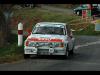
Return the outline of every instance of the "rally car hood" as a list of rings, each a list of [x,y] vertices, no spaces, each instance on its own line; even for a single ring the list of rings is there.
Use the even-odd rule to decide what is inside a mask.
[[[42,39],[40,38],[49,39],[59,39],[63,41],[64,41],[68,38],[64,35],[53,35],[41,34],[32,34],[27,38],[37,38]]]

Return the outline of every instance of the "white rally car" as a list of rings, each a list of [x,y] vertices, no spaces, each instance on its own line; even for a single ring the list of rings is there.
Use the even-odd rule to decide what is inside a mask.
[[[27,58],[31,56],[29,55],[65,55],[63,56],[67,57],[70,55],[68,54],[73,54],[74,47],[74,43],[75,39],[73,36],[71,29],[68,27],[70,26],[65,23],[53,22],[39,22],[41,23],[37,23],[34,27],[30,35],[29,35],[25,41],[24,46],[24,58]]]

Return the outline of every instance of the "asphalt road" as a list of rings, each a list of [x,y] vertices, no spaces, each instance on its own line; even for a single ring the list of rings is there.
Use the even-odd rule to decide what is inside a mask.
[[[64,59],[63,57],[57,56],[42,56],[31,59],[23,60],[13,63],[9,64],[11,63],[7,64],[0,64],[0,71],[100,71],[100,36],[76,36],[76,42],[75,51],[74,55],[69,57],[68,59]]]

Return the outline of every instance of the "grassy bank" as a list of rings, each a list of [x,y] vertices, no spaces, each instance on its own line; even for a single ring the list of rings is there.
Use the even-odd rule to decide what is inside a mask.
[[[21,21],[19,20],[24,20],[25,24],[24,22],[24,30],[28,29],[26,28],[32,29],[33,26],[38,22],[59,22],[70,23],[70,21],[78,19],[81,19],[81,17],[74,15],[70,15],[66,13],[57,12],[48,10],[40,9],[41,8],[37,8],[33,9],[27,9],[15,10],[14,13],[14,15],[15,13],[14,18],[17,18],[17,20]],[[16,28],[18,27],[14,26],[16,30]],[[19,17],[21,18],[18,18]]]
[[[81,17],[73,15],[66,14],[68,13],[64,13],[53,11],[47,10],[36,8],[34,9],[27,9],[15,10],[14,13],[15,14],[14,17],[18,17],[19,16],[23,18],[24,19],[28,19],[26,20],[31,19],[33,19],[35,17],[36,18],[37,17],[41,19],[43,21],[50,21],[63,22],[68,22],[72,20],[78,19]]]
[[[44,21],[47,22],[60,22],[76,24],[75,26],[72,26],[72,29],[77,29],[81,28],[79,29],[85,28],[83,30],[74,32],[75,35],[100,35],[100,32],[98,32],[94,31],[94,25],[90,23],[85,23],[85,20],[83,21],[80,16],[73,15],[69,15],[66,13],[67,14],[64,13],[56,12],[48,10],[40,9],[41,8],[37,8],[33,9],[27,9],[15,10],[15,12],[13,13],[15,13],[14,17],[18,17],[19,16],[23,18],[21,19],[27,20],[24,22],[26,22],[24,26],[24,29],[29,28],[31,31],[32,29],[32,27],[38,22]],[[77,25],[77,23],[80,23],[80,25]],[[78,22],[77,20],[78,18]],[[77,21],[74,21],[75,20]]]
[[[80,31],[76,31],[75,30],[74,35],[90,35],[88,36],[92,35],[96,36],[100,36],[100,31],[95,31],[94,28],[95,30],[95,25],[93,24],[89,24],[89,26],[85,29]]]
[[[8,43],[10,44],[2,48],[0,48],[0,63],[10,63],[14,61],[17,61],[23,59],[23,54],[24,50],[23,52],[24,47],[23,49],[24,46],[20,47],[17,46],[17,35],[13,34],[12,38],[13,36],[12,42]],[[25,41],[25,38],[24,39]]]

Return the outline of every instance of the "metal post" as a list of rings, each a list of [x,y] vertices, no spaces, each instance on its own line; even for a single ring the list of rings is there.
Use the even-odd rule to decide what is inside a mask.
[[[86,18],[86,10],[82,10],[82,19]]]
[[[23,25],[24,24],[20,23],[18,25],[18,46],[22,46],[23,42]]]

